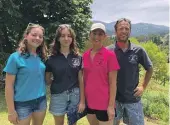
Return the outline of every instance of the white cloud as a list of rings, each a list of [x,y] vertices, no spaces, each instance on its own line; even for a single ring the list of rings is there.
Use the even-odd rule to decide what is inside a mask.
[[[169,26],[169,5],[168,0],[94,0],[94,3],[91,5],[92,13],[93,20],[98,20],[106,22],[111,22],[123,17],[129,18],[132,22],[133,23],[143,22],[148,23],[163,25]]]

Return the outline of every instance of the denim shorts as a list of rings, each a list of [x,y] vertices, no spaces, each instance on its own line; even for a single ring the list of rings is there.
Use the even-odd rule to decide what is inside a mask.
[[[74,109],[72,108],[77,108],[78,102],[79,104],[80,97],[80,93],[79,88],[72,88],[74,89],[64,91],[64,92],[57,94],[52,94],[51,96],[49,109],[50,113],[56,116],[60,116],[66,114],[68,111]]]
[[[46,96],[41,96],[43,97],[39,97],[39,98],[28,101],[21,102],[19,101],[15,101],[14,103],[16,112],[17,112],[19,119],[20,120],[22,120],[28,118],[29,116],[30,115],[34,112],[40,112],[46,110],[47,106],[47,103]]]
[[[144,116],[143,109],[141,101],[134,103],[123,103],[116,101],[116,109],[117,117],[115,117],[114,124],[116,125],[117,120],[121,120],[119,119],[123,118],[123,122],[128,125],[144,125]]]

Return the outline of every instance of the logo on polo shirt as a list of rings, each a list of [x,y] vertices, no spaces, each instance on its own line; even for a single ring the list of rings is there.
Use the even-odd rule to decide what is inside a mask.
[[[129,62],[133,64],[136,64],[138,61],[138,56],[136,55],[130,55],[129,58]]]
[[[72,58],[72,63],[73,67],[81,66],[80,65],[80,59],[78,58]]]

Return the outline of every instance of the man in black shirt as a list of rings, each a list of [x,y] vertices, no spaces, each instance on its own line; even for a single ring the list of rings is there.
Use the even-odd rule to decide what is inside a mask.
[[[122,18],[117,21],[115,25],[115,31],[117,40],[115,44],[107,47],[108,49],[113,51],[115,52],[120,66],[120,70],[118,71],[117,80],[117,87],[116,104],[117,116],[115,119],[115,125],[119,124],[121,118],[123,118],[124,123],[128,124],[129,125],[144,125],[144,117],[143,110],[141,102],[141,97],[149,82],[153,72],[152,63],[146,52],[142,47],[132,43],[128,39],[130,35],[131,29],[131,21],[125,18]],[[140,86],[139,83],[139,63],[143,66],[146,71],[143,82]]]

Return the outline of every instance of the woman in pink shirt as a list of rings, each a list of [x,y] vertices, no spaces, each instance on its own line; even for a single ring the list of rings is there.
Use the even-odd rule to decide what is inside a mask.
[[[119,68],[119,66],[115,53],[112,52],[103,47],[103,41],[105,40],[106,36],[106,30],[104,25],[100,23],[96,23],[92,25],[90,33],[90,40],[93,46],[90,50],[87,50],[83,55],[83,66],[84,74],[85,94],[87,102],[87,113],[88,113],[87,117],[90,124],[91,125],[113,125],[113,120],[115,113],[114,107],[115,105],[116,85],[117,71]]]

